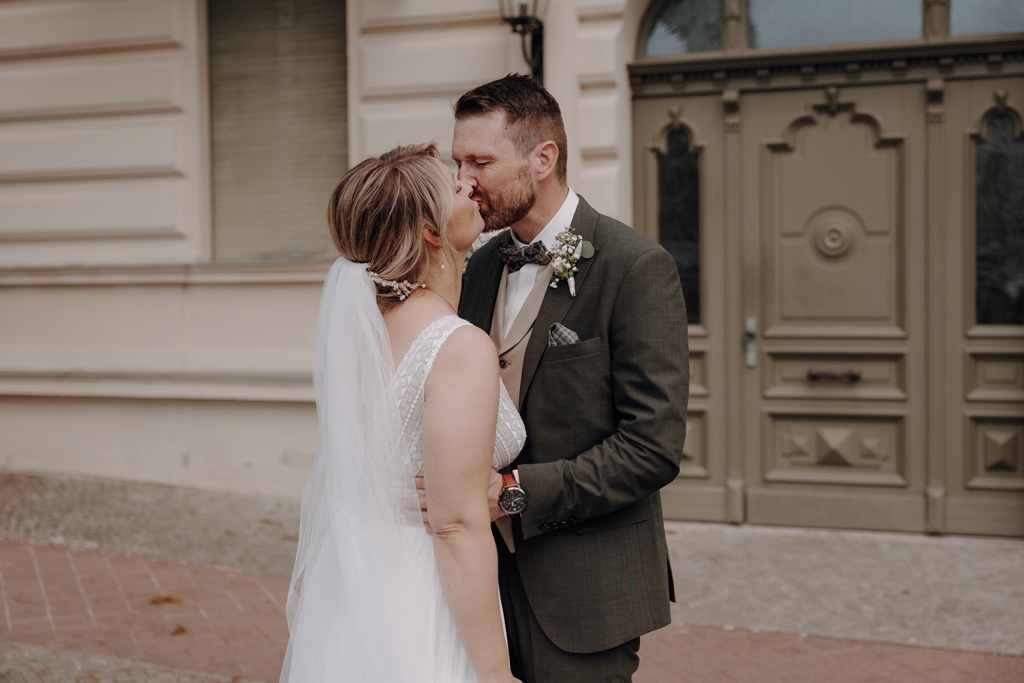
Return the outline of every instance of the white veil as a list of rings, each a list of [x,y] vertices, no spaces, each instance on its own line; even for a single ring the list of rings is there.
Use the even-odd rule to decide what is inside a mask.
[[[287,604],[290,639],[280,681],[303,683],[315,681],[411,681],[410,663],[418,657],[416,635],[401,627],[409,596],[401,588],[407,583],[409,543],[423,543],[427,536],[422,528],[400,524],[401,506],[415,493],[405,468],[407,459],[397,407],[389,392],[394,369],[386,328],[375,299],[376,289],[366,272],[366,265],[337,258],[324,283],[318,322],[315,381],[321,443],[303,498],[298,549]]]

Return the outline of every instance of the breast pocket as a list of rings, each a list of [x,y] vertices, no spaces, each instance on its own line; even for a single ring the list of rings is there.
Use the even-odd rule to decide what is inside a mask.
[[[541,363],[552,363],[574,359],[597,354],[601,351],[602,345],[602,340],[599,336],[587,340],[572,344],[557,346],[550,346],[545,349],[541,359]]]
[[[551,440],[558,443],[557,457],[574,457],[599,442],[614,430],[615,418],[612,394],[609,350],[603,338],[596,337],[573,344],[546,348],[527,394],[528,433],[551,435]],[[544,406],[539,411],[535,406]]]

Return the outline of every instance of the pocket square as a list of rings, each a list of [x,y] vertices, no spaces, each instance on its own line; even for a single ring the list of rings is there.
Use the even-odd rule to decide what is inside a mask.
[[[580,340],[579,336],[573,331],[559,323],[553,323],[549,329],[548,347],[567,345],[578,343]]]

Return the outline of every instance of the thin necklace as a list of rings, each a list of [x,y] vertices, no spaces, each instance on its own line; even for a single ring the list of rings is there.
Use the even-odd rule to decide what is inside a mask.
[[[429,289],[425,289],[426,292],[434,295],[442,299],[454,314],[457,315],[457,312],[455,308],[445,297],[434,291]]]

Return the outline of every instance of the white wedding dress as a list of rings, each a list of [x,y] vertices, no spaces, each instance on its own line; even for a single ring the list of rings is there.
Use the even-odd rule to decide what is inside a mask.
[[[457,633],[440,586],[431,535],[403,508],[415,494],[405,484],[422,469],[422,418],[424,407],[424,386],[438,352],[453,331],[470,323],[455,316],[440,318],[421,332],[392,375],[379,338],[372,354],[380,364],[386,382],[367,381],[358,354],[347,360],[349,338],[365,313],[375,326],[380,323],[366,307],[355,312],[328,300],[329,277],[321,310],[321,341],[329,351],[319,359],[326,368],[317,381],[322,440],[330,446],[318,455],[304,498],[299,550],[288,605],[291,636],[280,681],[294,683],[365,683],[475,683],[477,679]],[[525,443],[525,428],[513,403],[501,385],[493,464],[497,470],[511,463]],[[398,407],[386,429],[376,428],[384,404]],[[333,291],[363,284],[359,279],[346,278],[345,272],[333,282]],[[345,422],[345,434],[332,433],[338,421]],[[341,368],[331,368],[332,358],[340,358]],[[373,389],[379,382],[383,389],[375,399]],[[379,457],[380,452],[393,454],[393,460]],[[325,319],[333,320],[331,330],[325,329]],[[499,596],[494,595],[494,608],[499,610]],[[383,438],[400,431],[401,438]]]

